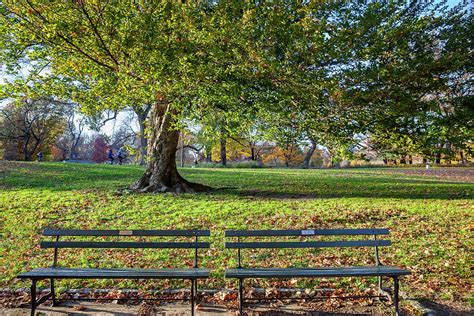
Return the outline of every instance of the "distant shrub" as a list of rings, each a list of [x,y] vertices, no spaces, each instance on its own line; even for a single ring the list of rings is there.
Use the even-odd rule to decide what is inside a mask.
[[[207,162],[204,162],[193,165],[193,166],[201,168],[222,168],[224,167],[220,164],[216,162],[210,162],[212,163]]]
[[[199,163],[194,167],[205,168],[262,168],[263,166],[257,161],[242,161],[240,162],[228,162],[226,166],[225,167],[220,164],[221,163],[215,162],[211,163],[205,162]]]
[[[233,168],[262,168],[263,166],[262,164],[257,161],[243,161],[241,162],[234,162],[230,164],[230,167]]]

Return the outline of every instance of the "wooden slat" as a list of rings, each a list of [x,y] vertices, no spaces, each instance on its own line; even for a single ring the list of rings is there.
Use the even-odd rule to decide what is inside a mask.
[[[226,248],[315,248],[358,247],[390,246],[391,244],[390,240],[352,240],[348,241],[325,241],[303,242],[236,242],[226,242],[225,245]]]
[[[312,268],[249,268],[229,269],[225,271],[225,278],[293,278],[302,277],[340,277],[363,276],[393,276],[408,275],[412,273],[409,270],[401,269],[397,267],[385,266],[371,266],[366,267],[334,267]]]
[[[184,236],[210,236],[210,230],[126,230],[128,229],[120,230],[87,230],[65,229],[54,229],[46,228],[43,233],[44,236],[177,236],[175,237]]]
[[[383,228],[371,228],[367,229],[315,229],[293,230],[229,230],[225,231],[225,237],[262,237],[269,236],[267,237],[276,236],[313,236],[350,235],[386,235],[390,234],[389,229]]]
[[[32,278],[43,279],[47,278],[64,279],[190,279],[205,278],[209,277],[209,269],[203,269],[194,268],[186,269],[132,269],[128,268],[114,269],[101,269],[79,268],[39,268],[20,274],[17,278]]]
[[[60,241],[58,242],[41,242],[40,244],[42,248],[171,248],[169,249],[178,248],[210,248],[210,242],[143,242],[97,242],[75,241]]]

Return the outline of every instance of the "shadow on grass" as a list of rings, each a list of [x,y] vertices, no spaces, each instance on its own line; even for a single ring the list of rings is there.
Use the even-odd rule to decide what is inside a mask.
[[[474,309],[466,310],[459,310],[454,308],[450,306],[439,303],[426,299],[417,299],[417,300],[422,307],[423,308],[427,310],[422,311],[426,314],[432,314],[440,316],[457,315],[473,315]]]
[[[251,198],[272,199],[320,199],[343,198],[389,198],[412,199],[468,199],[474,192],[474,184],[434,179],[424,179],[403,175],[363,173],[339,170],[319,170],[307,172],[303,170],[290,170],[288,176],[283,169],[280,174],[272,170],[268,172],[258,170],[254,172],[246,171],[241,173],[219,169],[219,171],[209,170],[189,170],[184,174],[192,181],[198,181],[206,180],[205,184],[215,187],[217,189],[207,194],[216,195],[228,195]]]
[[[344,170],[246,169],[217,169],[186,168],[179,170],[185,178],[191,181],[205,184],[217,189],[204,194],[194,195],[182,195],[181,198],[198,198],[208,196],[229,196],[262,199],[290,199],[373,198],[428,199],[468,199],[474,192],[474,184],[442,180],[434,178],[429,179],[401,174],[386,174],[373,169],[367,172]],[[97,190],[109,192],[124,188],[135,182],[142,174],[143,168],[136,166],[97,165],[91,164],[86,165],[53,163],[12,163],[0,162],[0,187],[11,190],[40,189],[55,191],[83,190],[84,191]]]
[[[366,313],[332,313],[316,311],[306,310],[303,315],[301,312],[290,312],[282,311],[268,310],[270,311],[260,312],[255,312],[254,316],[255,315],[264,316],[292,316],[301,315],[310,316],[308,315],[315,316],[362,316],[373,315],[370,312]]]

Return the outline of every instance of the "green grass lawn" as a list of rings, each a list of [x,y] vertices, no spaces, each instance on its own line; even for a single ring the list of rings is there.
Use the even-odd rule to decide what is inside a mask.
[[[52,252],[38,247],[41,230],[46,227],[90,229],[176,229],[207,228],[212,230],[212,248],[201,253],[201,265],[214,269],[213,278],[202,287],[235,287],[235,282],[223,279],[223,268],[236,266],[236,253],[223,249],[223,229],[278,229],[384,227],[390,228],[393,246],[382,250],[382,263],[409,268],[414,274],[402,280],[402,290],[410,297],[435,299],[439,302],[457,302],[468,308],[470,302],[470,256],[473,217],[472,200],[474,185],[466,182],[393,172],[393,169],[378,168],[334,170],[234,169],[215,169],[185,168],[180,171],[187,179],[213,186],[220,189],[208,194],[186,194],[175,196],[171,194],[132,194],[116,195],[116,189],[124,187],[136,180],[142,172],[141,167],[50,163],[0,163],[0,220],[2,233],[0,266],[1,270],[0,287],[27,287],[28,283],[14,279],[17,274],[28,269],[51,265]],[[87,267],[155,267],[192,265],[192,253],[180,251],[106,250],[76,251],[60,250],[60,264]],[[255,262],[268,266],[319,266],[327,264],[369,264],[373,262],[373,249],[338,249],[340,250],[280,251],[275,253],[244,251],[244,265],[251,265]],[[61,281],[60,287],[137,287],[150,290],[158,284],[150,282],[77,281]],[[375,283],[374,279],[335,279],[331,286],[355,289],[363,288]],[[317,286],[321,280],[295,282],[287,281],[278,282],[259,280],[259,286]],[[179,286],[179,283],[163,281],[159,285]]]

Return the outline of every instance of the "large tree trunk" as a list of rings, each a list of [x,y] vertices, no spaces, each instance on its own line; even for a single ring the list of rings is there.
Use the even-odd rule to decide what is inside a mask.
[[[311,144],[307,152],[306,153],[304,160],[303,167],[304,169],[308,169],[310,165],[312,155],[314,154],[316,147],[316,143],[313,141],[311,141]]]
[[[210,187],[203,185],[189,182],[180,176],[177,170],[176,163],[176,152],[179,139],[179,131],[174,128],[175,119],[173,113],[167,110],[167,104],[163,102],[159,102],[152,107],[151,111],[150,124],[152,131],[148,143],[148,160],[146,169],[141,179],[130,187],[131,190],[139,192],[152,192],[156,193],[163,192],[197,192],[210,190]]]

